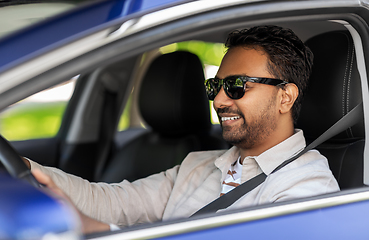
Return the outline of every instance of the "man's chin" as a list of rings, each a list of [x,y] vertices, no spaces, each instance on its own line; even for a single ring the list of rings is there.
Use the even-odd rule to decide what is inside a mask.
[[[235,136],[231,135],[231,136],[226,134],[226,133],[223,132],[223,136],[222,134],[224,140],[228,143],[235,146],[240,145],[243,141],[243,139],[239,138],[238,138]]]
[[[223,138],[227,143],[237,147],[240,148],[251,148],[255,143],[255,139],[250,139],[244,136],[239,136],[229,133],[223,131],[223,135],[222,133]]]

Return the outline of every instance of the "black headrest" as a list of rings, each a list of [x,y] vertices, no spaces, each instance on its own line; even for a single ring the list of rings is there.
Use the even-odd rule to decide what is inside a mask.
[[[211,129],[209,103],[206,95],[204,85],[204,75],[202,65],[198,57],[192,53],[180,51],[162,55],[153,61],[146,74],[143,81],[139,96],[139,105],[142,116],[146,122],[155,131],[165,135],[180,135],[192,133],[207,132]]]
[[[330,127],[343,116],[362,101],[360,77],[358,72],[354,47],[352,38],[348,31],[334,31],[316,36],[308,40],[306,43],[314,53],[314,62],[313,69],[308,88],[305,94],[297,127],[303,129],[306,137],[312,139],[317,138],[322,133]],[[337,135],[334,139],[340,139],[359,138],[364,137],[364,125],[360,123]]]

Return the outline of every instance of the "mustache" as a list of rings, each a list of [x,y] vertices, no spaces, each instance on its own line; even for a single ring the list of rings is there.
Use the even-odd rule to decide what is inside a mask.
[[[244,117],[243,113],[238,109],[231,109],[230,107],[227,107],[223,108],[218,108],[216,112],[217,112],[217,113],[219,117],[219,114],[225,113],[234,114],[241,115],[239,116]]]

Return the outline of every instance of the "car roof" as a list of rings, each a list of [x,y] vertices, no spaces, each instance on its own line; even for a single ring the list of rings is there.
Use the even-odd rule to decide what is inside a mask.
[[[49,18],[45,20],[21,29],[0,39],[0,72],[17,64],[33,57],[53,48],[59,46],[67,41],[72,41],[77,38],[110,24],[114,25],[117,20],[122,20],[141,15],[159,9],[177,5],[191,1],[187,0],[133,0],[129,1],[119,0],[106,0],[104,1],[94,1],[82,4],[76,7],[55,16]],[[62,6],[63,10],[68,7]]]

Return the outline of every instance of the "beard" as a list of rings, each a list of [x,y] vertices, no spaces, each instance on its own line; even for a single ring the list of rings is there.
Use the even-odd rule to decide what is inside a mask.
[[[239,115],[243,121],[242,125],[236,126],[222,126],[222,134],[225,141],[237,147],[245,149],[249,149],[261,142],[270,136],[272,132],[276,129],[276,117],[273,111],[275,109],[276,99],[272,97],[267,105],[257,113],[252,121],[247,121],[243,113],[239,109],[233,110],[229,108],[218,109],[218,113],[231,113]]]

